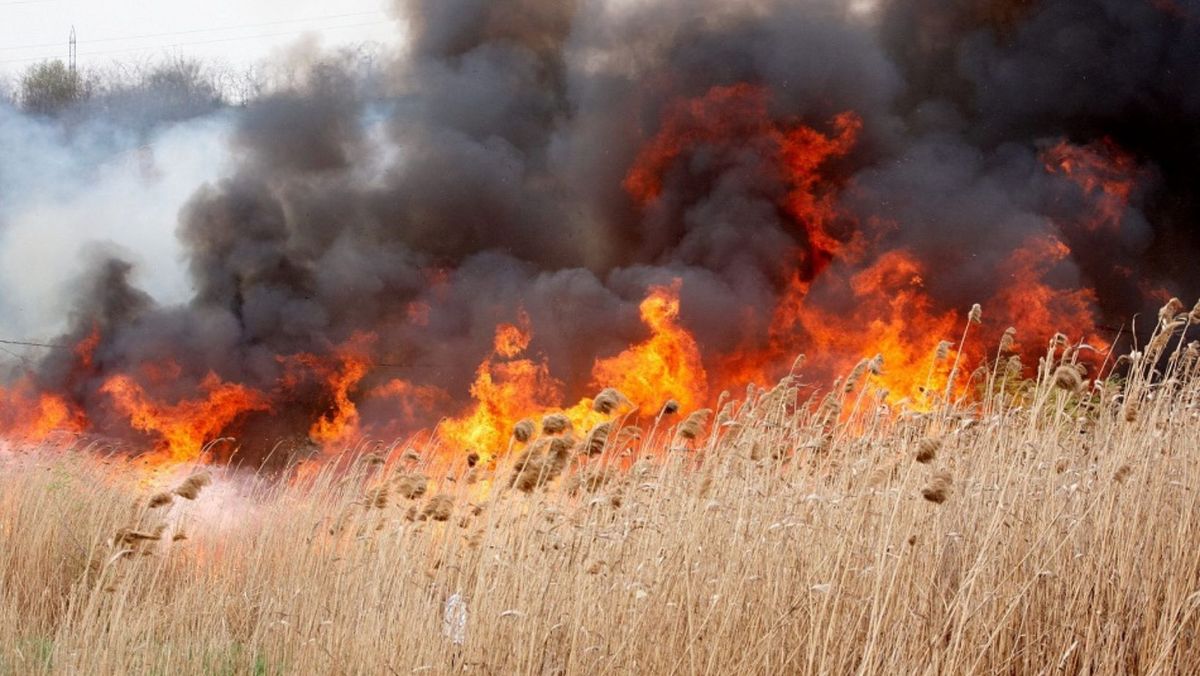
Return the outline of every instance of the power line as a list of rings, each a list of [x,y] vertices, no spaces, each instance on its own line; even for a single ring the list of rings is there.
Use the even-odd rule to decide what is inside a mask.
[[[70,347],[65,345],[29,341],[7,340],[0,339],[0,344],[7,345],[34,347],[53,349],[70,349]]]
[[[348,13],[247,24],[241,24],[147,34],[105,37],[86,40],[87,44],[92,44],[126,40],[134,40],[159,37],[164,37],[249,28],[256,28],[312,21],[320,21],[373,15],[378,16],[387,14],[378,10]],[[60,41],[45,43],[5,46],[0,47],[0,51],[8,51],[22,49],[39,49],[62,46]]]
[[[325,27],[317,29],[312,28],[288,31],[187,42],[183,42],[161,45],[154,45],[87,52],[84,56],[89,56],[142,51],[165,50],[180,47],[192,46],[266,38],[296,35],[300,35],[314,31],[318,32],[390,24],[390,21],[376,21]],[[0,64],[22,63],[55,58],[55,53],[40,56],[0,60]]]

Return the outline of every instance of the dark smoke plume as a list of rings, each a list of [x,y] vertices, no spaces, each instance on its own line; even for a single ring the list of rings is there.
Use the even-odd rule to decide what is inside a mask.
[[[329,355],[360,332],[371,331],[374,367],[362,384],[362,391],[396,377],[449,391],[422,423],[459,410],[496,325],[527,311],[534,338],[529,352],[543,355],[572,397],[589,393],[592,363],[645,336],[636,308],[648,286],[682,278],[682,318],[710,359],[769,342],[771,314],[798,266],[814,287],[809,300],[836,308],[846,297],[840,269],[870,262],[835,263],[825,277],[809,231],[782,207],[789,185],[771,156],[773,137],[755,129],[690,147],[664,166],[661,195],[647,205],[632,198],[623,181],[676,104],[746,82],[769,93],[769,117],[835,135],[831,119],[852,110],[863,123],[853,148],[823,169],[838,186],[833,238],[848,246],[859,236],[882,250],[903,249],[935,264],[923,283],[942,312],[996,296],[1015,251],[1039,235],[1055,235],[1073,250],[1043,273],[1050,289],[1096,288],[1099,318],[1113,325],[1160,302],[1149,290],[1195,291],[1199,209],[1194,158],[1200,150],[1200,17],[1186,2],[1115,0],[976,3],[898,0],[865,17],[836,2],[662,0],[650,3],[544,0],[411,0],[395,4],[412,40],[382,81],[366,82],[336,60],[313,70],[303,85],[253,102],[237,114],[231,142],[238,164],[229,176],[198,189],[182,212],[178,229],[194,294],[187,303],[159,305],[137,289],[120,259],[103,260],[82,288],[65,342],[75,344],[98,328],[101,342],[84,373],[59,354],[37,370],[42,387],[67,392],[116,435],[132,434],[108,415],[97,389],[104,375],[174,358],[180,377],[144,384],[166,401],[192,395],[207,372],[269,392],[288,377],[287,354]],[[1097,205],[1074,181],[1046,169],[1046,152],[1062,141],[1084,148],[1118,147],[1132,158],[1137,180],[1115,229],[1099,238],[1064,225]],[[269,440],[302,430],[329,405],[329,392],[299,384],[268,413],[251,414],[239,432]],[[795,335],[793,353],[805,350],[803,335]]]

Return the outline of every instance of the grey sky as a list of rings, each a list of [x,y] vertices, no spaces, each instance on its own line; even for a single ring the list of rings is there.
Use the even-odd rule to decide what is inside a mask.
[[[390,0],[347,0],[337,3],[308,0],[177,0],[150,2],[143,0],[0,0],[0,77],[10,77],[41,58],[67,57],[67,38],[72,24],[78,32],[80,67],[102,66],[115,61],[135,62],[170,55],[194,56],[239,66],[258,61],[276,51],[309,36],[316,36],[325,47],[373,41],[395,44],[401,32],[386,10]]]

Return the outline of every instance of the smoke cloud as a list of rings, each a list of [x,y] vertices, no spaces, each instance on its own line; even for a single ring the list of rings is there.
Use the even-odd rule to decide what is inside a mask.
[[[1200,36],[1194,12],[1180,3],[1118,0],[966,3],[898,0],[866,15],[839,1],[784,1],[406,0],[394,6],[409,42],[379,77],[365,78],[344,60],[320,60],[298,85],[230,110],[164,127],[127,161],[102,159],[131,146],[104,134],[101,119],[64,138],[55,124],[0,109],[0,138],[18,151],[0,160],[1,317],[5,332],[34,336],[69,318],[61,342],[74,345],[98,330],[100,343],[84,372],[69,353],[53,354],[35,368],[40,387],[69,394],[105,432],[135,436],[101,390],[109,374],[130,373],[164,402],[194,397],[209,375],[276,395],[270,411],[251,413],[235,432],[266,441],[305,431],[335,395],[315,382],[297,382],[290,354],[329,357],[367,333],[372,366],[355,390],[361,394],[396,380],[442,390],[411,423],[428,425],[462,410],[479,361],[490,353],[496,325],[528,320],[531,354],[543,358],[569,399],[592,393],[592,364],[647,337],[637,307],[650,287],[680,281],[681,323],[694,335],[712,375],[740,353],[773,354],[779,375],[796,353],[824,346],[803,323],[778,322],[777,310],[800,283],[814,309],[853,315],[871,274],[928,294],[923,310],[938,318],[983,301],[995,334],[1022,315],[1013,280],[1036,281],[1058,319],[1112,325],[1196,285],[1196,156]],[[361,407],[365,418],[405,417],[375,401]],[[179,369],[170,379],[145,374],[144,365],[169,362]],[[905,252],[920,268],[893,267],[885,252]],[[116,244],[115,254],[79,256],[99,240]],[[796,152],[820,154],[801,177]],[[1100,188],[1074,172],[1099,166]],[[641,166],[644,192],[630,181]]]

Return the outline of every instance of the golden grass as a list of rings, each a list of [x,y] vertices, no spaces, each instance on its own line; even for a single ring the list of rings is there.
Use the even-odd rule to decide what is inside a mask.
[[[437,462],[426,449],[381,451],[378,460],[334,464],[310,481],[292,485],[215,469],[154,478],[85,449],[36,449],[0,456],[0,673],[560,673],[1198,673],[1200,667],[1200,387],[1194,359],[1179,357],[1153,379],[1147,355],[1135,355],[1124,386],[1075,382],[1078,371],[1053,353],[1027,388],[999,388],[973,405],[946,405],[924,415],[887,410],[872,394],[836,392],[797,403],[799,375],[733,403],[712,427],[692,414],[662,424],[660,448],[639,449],[634,434],[593,435],[579,443],[565,467],[558,466],[570,437],[530,437],[528,486],[506,487],[526,474],[515,454],[491,467],[459,457]],[[173,485],[195,494],[191,501],[156,498]],[[992,381],[1004,380],[1007,359],[998,359]]]

